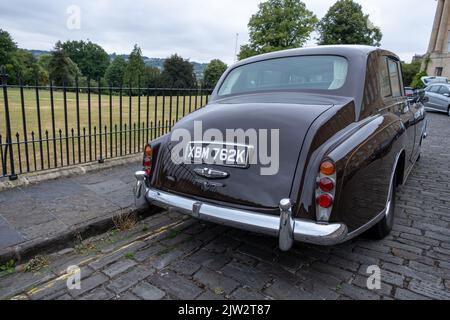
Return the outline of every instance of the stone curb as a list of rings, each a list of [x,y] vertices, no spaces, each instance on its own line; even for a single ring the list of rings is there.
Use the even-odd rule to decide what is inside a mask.
[[[53,236],[52,237],[40,238],[18,245],[0,249],[0,265],[8,261],[13,260],[19,264],[29,260],[39,254],[50,254],[75,245],[88,238],[93,237],[111,230],[114,226],[114,219],[122,215],[134,213],[138,221],[142,220],[155,214],[162,210],[155,207],[144,210],[138,210],[134,208],[124,209],[116,211],[112,216],[98,218],[77,226],[74,228]]]
[[[11,181],[7,178],[0,178],[0,192],[5,190],[37,183],[50,180],[54,180],[63,177],[69,177],[79,175],[84,175],[84,174],[110,168],[117,166],[140,161],[142,157],[141,153],[135,155],[125,156],[120,158],[108,159],[103,163],[98,163],[96,162],[78,165],[69,167],[53,169],[40,172],[19,175],[17,180]]]

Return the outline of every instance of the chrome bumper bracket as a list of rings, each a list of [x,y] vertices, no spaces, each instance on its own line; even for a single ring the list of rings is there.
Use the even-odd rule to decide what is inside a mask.
[[[284,251],[288,251],[292,248],[294,241],[294,234],[295,222],[292,218],[292,205],[290,199],[282,199],[279,206],[280,208],[280,217],[279,246],[280,250]]]

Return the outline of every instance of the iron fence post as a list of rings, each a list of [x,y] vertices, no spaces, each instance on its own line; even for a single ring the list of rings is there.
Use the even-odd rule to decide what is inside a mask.
[[[99,158],[98,162],[102,164],[103,163],[105,162],[103,155],[103,151],[102,148],[103,144],[102,133],[102,110],[101,91],[101,79],[99,76],[98,81],[98,108],[99,108],[98,112],[98,116],[99,136],[99,141],[100,151]]]
[[[4,162],[6,166],[6,155],[9,150],[9,156],[11,171],[9,178],[11,180],[17,180],[18,176],[15,172],[14,161],[13,146],[12,142],[11,129],[10,117],[8,99],[7,84],[7,80],[8,76],[6,70],[4,66],[2,66],[0,72],[2,86],[4,99],[5,116],[6,132],[6,144],[7,146],[5,152],[5,160]],[[8,172],[4,172],[5,175]]]

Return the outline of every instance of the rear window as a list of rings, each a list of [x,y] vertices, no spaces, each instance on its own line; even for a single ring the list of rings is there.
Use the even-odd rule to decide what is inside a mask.
[[[299,56],[293,57],[279,58],[257,62],[241,66],[232,70],[225,79],[218,92],[219,96],[257,91],[268,90],[299,89],[328,90],[336,90],[342,88],[346,82],[348,71],[348,63],[345,58],[337,56]]]

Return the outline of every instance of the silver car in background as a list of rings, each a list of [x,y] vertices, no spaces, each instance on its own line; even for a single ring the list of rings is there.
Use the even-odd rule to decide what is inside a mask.
[[[440,83],[436,83],[428,86],[425,90],[425,96],[428,97],[428,102],[424,103],[426,109],[435,111],[444,112],[450,116],[450,84]]]

